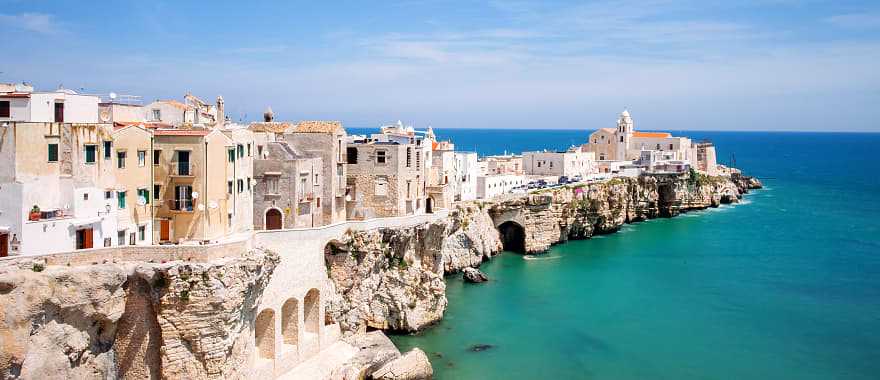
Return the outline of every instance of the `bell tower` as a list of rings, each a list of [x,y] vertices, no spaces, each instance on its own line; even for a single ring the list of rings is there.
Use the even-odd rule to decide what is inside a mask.
[[[617,129],[615,134],[617,146],[616,160],[626,160],[627,152],[630,146],[631,139],[634,131],[634,124],[629,112],[625,109],[619,116],[617,124]]]

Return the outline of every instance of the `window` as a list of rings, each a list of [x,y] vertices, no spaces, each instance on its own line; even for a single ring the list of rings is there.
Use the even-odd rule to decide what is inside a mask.
[[[624,136],[620,136],[620,142],[624,142]]]
[[[138,161],[138,165],[139,167],[143,167],[145,166],[146,156],[146,151],[140,150],[137,153]]]
[[[8,118],[11,117],[11,102],[9,101],[0,101],[0,117],[4,118]]]
[[[104,247],[110,247],[112,245],[112,241],[111,238],[104,238]]]
[[[117,191],[118,204],[118,208],[121,209],[125,209],[126,207],[126,191],[119,191],[118,193]]]
[[[229,149],[228,152],[228,162],[234,162],[235,160],[235,150],[233,149]]]
[[[321,206],[321,198],[319,197],[320,198],[316,198],[316,207],[320,208]]]
[[[303,174],[300,178],[300,188],[298,189],[298,193],[300,201],[304,199],[305,197],[305,189],[307,185],[307,179],[308,181],[307,175]]]
[[[227,181],[227,190],[228,194],[233,194],[234,186],[234,185],[232,180],[228,180],[230,181]]]
[[[238,144],[237,146],[238,156],[240,158],[244,157],[244,147],[242,144]]]
[[[154,184],[153,188],[154,190],[153,199],[158,201],[160,198],[161,185]]]
[[[242,179],[238,179],[237,181],[238,193],[242,193],[244,190],[244,184]]]
[[[120,170],[125,168],[125,162],[127,154],[127,152],[125,151],[117,151],[117,166]]]
[[[192,211],[192,187],[188,185],[179,185],[175,187],[175,196],[174,201],[172,204],[172,209],[182,211]]]
[[[673,150],[673,144],[669,144],[669,150]]]
[[[96,145],[85,145],[85,163],[88,164],[94,164],[96,160]]]
[[[112,196],[113,192],[108,190],[104,192],[104,196],[105,200],[113,199],[112,198]]]
[[[54,121],[58,123],[63,123],[64,121],[64,103],[62,102],[56,102],[54,105]]]
[[[107,160],[111,159],[112,143],[112,141],[103,141],[103,156],[105,160]]]
[[[125,236],[126,234],[125,230],[121,230],[117,232],[117,244],[121,246],[121,245],[125,245]]]
[[[83,200],[86,201],[89,199],[89,194],[87,193],[83,193]]]
[[[378,150],[380,151],[376,151],[376,162],[380,164],[382,164],[386,163],[386,151],[382,150]]]
[[[146,230],[145,226],[138,226],[138,238],[140,241],[144,241],[146,237],[145,233],[146,231]]]
[[[411,167],[412,157],[412,149],[411,147],[407,147],[406,150],[406,167]]]
[[[57,162],[58,160],[58,144],[56,143],[51,143],[49,144],[48,145],[48,162]]]
[[[136,235],[134,232],[129,235],[129,245],[134,245],[136,244],[135,237],[136,239]]]
[[[138,197],[141,198],[141,196],[144,200],[144,204],[149,204],[150,202],[150,197],[149,190],[145,189],[146,188],[142,188],[137,190]]]
[[[159,165],[161,160],[161,155],[162,151],[160,150],[154,150],[153,153],[153,165]]]
[[[251,189],[251,179],[249,176],[247,179],[247,185],[246,185],[249,192]]]
[[[381,177],[377,177],[376,180],[375,184],[374,193],[376,196],[386,196],[387,194],[387,178],[383,176]]]
[[[657,150],[661,150],[661,147],[659,143],[657,145],[656,143],[656,148]]]
[[[160,121],[161,119],[161,110],[159,109],[153,109],[152,112],[152,120],[155,121]]]
[[[258,145],[257,148],[258,157],[262,157],[263,155],[263,147],[262,145]]]
[[[347,163],[350,164],[357,164],[358,156],[358,151],[356,147],[347,147],[346,151],[346,155]]]
[[[247,146],[247,154],[250,158],[252,156],[252,152],[251,143],[248,143]]]
[[[267,189],[267,193],[272,194],[277,194],[277,191],[278,179],[273,177],[272,178],[268,178],[266,179]],[[229,185],[230,191],[231,189],[231,183],[230,181]]]

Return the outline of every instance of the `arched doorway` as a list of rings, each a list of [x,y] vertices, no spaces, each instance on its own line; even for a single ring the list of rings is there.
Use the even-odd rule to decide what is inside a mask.
[[[266,359],[270,359],[274,360],[275,354],[275,330],[274,311],[271,309],[265,309],[257,316],[255,324],[255,344],[260,357]]]
[[[305,332],[316,334],[318,334],[321,322],[320,313],[320,303],[319,290],[312,288],[305,294],[303,305]]]
[[[429,197],[430,198],[426,198],[425,208],[425,212],[428,213],[433,213],[433,200]]]
[[[265,219],[266,223],[265,228],[267,230],[277,230],[282,228],[282,215],[280,211],[275,208],[271,208],[266,211],[266,215]]]
[[[513,221],[507,221],[498,226],[498,228],[503,246],[503,250],[521,253],[526,253],[525,248],[525,230],[521,225]]]

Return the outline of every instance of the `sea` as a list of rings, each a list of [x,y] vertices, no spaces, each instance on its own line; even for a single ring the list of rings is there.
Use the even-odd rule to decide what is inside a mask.
[[[880,176],[878,172],[880,134],[672,131],[677,135],[714,141],[720,162],[731,163],[763,181],[765,188],[746,195],[742,203],[624,226],[618,233],[553,246],[547,254],[529,257],[506,251],[480,267],[492,280],[482,284],[464,284],[459,274],[446,277],[449,305],[442,321],[421,334],[391,336],[403,352],[417,346],[427,353],[438,379],[880,379]],[[497,130],[435,129],[439,139],[451,139],[459,150],[475,151],[482,155],[561,148],[585,142],[590,130]]]

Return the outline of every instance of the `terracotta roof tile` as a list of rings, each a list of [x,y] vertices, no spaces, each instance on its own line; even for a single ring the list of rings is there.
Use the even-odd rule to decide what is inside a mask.
[[[210,133],[210,130],[206,129],[156,129],[153,133],[157,136],[204,136]]]
[[[665,132],[633,132],[633,137],[652,138],[670,138],[673,136],[669,133]]]

